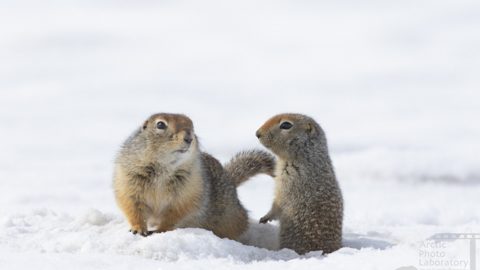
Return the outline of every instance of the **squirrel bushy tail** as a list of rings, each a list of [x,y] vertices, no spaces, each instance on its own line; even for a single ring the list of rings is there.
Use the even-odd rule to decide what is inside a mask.
[[[237,187],[250,178],[260,173],[264,173],[269,175],[273,177],[273,173],[275,164],[275,160],[274,156],[265,151],[259,150],[251,150],[247,151],[243,151],[238,153],[224,166],[226,174],[227,174]]]

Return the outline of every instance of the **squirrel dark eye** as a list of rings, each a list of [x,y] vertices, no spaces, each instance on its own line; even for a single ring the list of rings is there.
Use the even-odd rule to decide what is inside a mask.
[[[292,123],[288,122],[283,122],[282,124],[281,122],[280,129],[284,129],[286,130],[290,129],[293,125]]]
[[[167,128],[167,124],[166,126],[165,122],[161,121],[159,121],[156,126],[158,130],[159,129],[163,130]]]

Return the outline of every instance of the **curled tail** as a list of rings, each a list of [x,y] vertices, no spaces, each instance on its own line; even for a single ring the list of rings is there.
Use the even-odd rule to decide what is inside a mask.
[[[225,171],[229,176],[235,184],[235,186],[238,186],[250,178],[260,173],[264,173],[269,175],[273,177],[274,168],[275,164],[275,159],[272,155],[267,152],[260,150],[251,150],[247,151],[243,151],[236,154],[224,167]]]

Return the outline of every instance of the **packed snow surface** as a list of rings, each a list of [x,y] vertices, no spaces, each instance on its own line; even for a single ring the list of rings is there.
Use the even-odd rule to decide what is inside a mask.
[[[480,126],[477,121],[480,116],[480,2],[476,0],[361,1],[257,0],[152,1],[146,0],[56,1],[2,0],[0,7],[0,269],[375,269],[441,269],[438,265],[427,267],[430,259],[446,263],[458,262],[457,269],[470,269],[469,244],[466,240],[449,241],[447,246],[430,245],[426,239],[437,233],[480,233]],[[345,200],[344,247],[328,256],[318,251],[301,256],[288,249],[278,250],[278,223],[259,225],[257,220],[269,210],[273,197],[273,180],[266,176],[255,177],[239,188],[240,199],[249,211],[251,226],[238,242],[219,238],[206,230],[189,228],[143,237],[132,235],[123,216],[115,204],[111,186],[114,157],[123,140],[151,114],[156,112],[185,113],[192,118],[203,149],[224,162],[241,149],[262,148],[254,135],[257,128],[270,117],[280,112],[300,112],[314,117],[326,131],[332,158]],[[474,250],[479,268],[480,251]],[[441,258],[431,252],[445,251]]]

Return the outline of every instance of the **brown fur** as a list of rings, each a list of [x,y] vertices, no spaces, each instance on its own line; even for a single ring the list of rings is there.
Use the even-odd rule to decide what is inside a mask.
[[[221,164],[213,157],[200,151],[197,138],[194,133],[193,123],[187,116],[176,114],[167,114],[163,113],[153,115],[137,130],[127,139],[117,157],[114,178],[115,197],[120,208],[124,213],[131,227],[132,232],[147,235],[153,232],[165,232],[176,228],[197,227],[210,230],[220,237],[236,239],[247,229],[248,219],[246,211],[239,201],[236,191],[236,180],[233,175],[224,170]],[[160,129],[156,126],[159,121],[166,123],[166,128]],[[236,165],[234,161],[228,165],[235,169],[242,164]],[[259,172],[265,170],[258,168]],[[187,142],[190,137],[191,143]],[[256,174],[251,170],[252,175]]]

